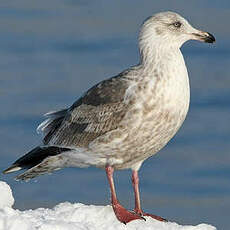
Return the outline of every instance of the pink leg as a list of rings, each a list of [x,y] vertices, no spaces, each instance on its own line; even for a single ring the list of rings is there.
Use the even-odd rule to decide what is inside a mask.
[[[135,207],[134,212],[139,215],[142,216],[149,216],[157,220],[162,221],[167,221],[167,220],[159,216],[158,216],[151,214],[146,213],[142,211],[140,201],[139,184],[139,182],[138,171],[133,171],[132,174],[132,183],[134,191],[135,199]]]
[[[114,212],[116,216],[119,221],[125,224],[133,220],[140,219],[145,219],[138,214],[133,212],[130,212],[123,207],[119,202],[117,199],[115,189],[113,178],[113,174],[114,170],[113,167],[110,166],[106,166],[106,172],[110,187],[111,193],[111,201]]]

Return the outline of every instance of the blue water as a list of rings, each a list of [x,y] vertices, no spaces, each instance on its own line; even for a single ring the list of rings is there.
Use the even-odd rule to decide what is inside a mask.
[[[69,106],[87,89],[97,82],[120,72],[129,66],[138,63],[137,35],[139,26],[146,17],[155,12],[171,9],[183,13],[195,26],[213,33],[217,39],[217,44],[211,45],[192,41],[185,44],[182,49],[189,72],[191,85],[191,104],[188,116],[182,128],[169,144],[157,155],[144,162],[140,171],[142,200],[145,211],[154,213],[183,224],[197,224],[201,222],[211,223],[221,229],[228,229],[230,200],[230,153],[230,51],[228,23],[230,4],[227,0],[217,4],[208,0],[187,2],[175,1],[163,1],[156,3],[152,1],[116,1],[112,2],[103,0],[97,1],[35,1],[23,0],[0,2],[0,107],[0,142],[1,150],[0,170],[4,169],[20,156],[40,143],[41,139],[36,133],[35,129],[42,120],[42,114],[52,110],[57,110]],[[0,177],[11,185],[16,202],[15,207],[21,209],[49,207],[63,201],[80,202],[88,204],[109,204],[109,191],[104,172],[96,168],[82,169],[64,169],[51,175],[44,176],[28,183],[15,182],[12,174]],[[115,178],[119,200],[128,208],[133,208],[133,197],[130,179],[130,171],[118,171]]]

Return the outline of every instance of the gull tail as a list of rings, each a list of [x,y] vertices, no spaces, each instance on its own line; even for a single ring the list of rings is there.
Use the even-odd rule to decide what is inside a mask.
[[[72,151],[71,150],[70,148],[66,148],[54,146],[38,146],[23,156],[13,163],[10,167],[3,171],[4,174],[6,174],[24,169],[27,169],[27,171],[20,175],[16,177],[16,179],[21,180],[27,180],[43,174],[51,172],[59,168],[60,168],[58,164],[57,163],[61,153],[68,151]]]

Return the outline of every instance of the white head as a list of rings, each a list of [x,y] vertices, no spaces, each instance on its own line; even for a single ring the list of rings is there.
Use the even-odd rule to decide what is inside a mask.
[[[143,24],[141,28],[139,39],[140,51],[143,52],[145,48],[149,49],[153,47],[157,48],[162,47],[165,49],[170,48],[174,48],[179,49],[182,45],[185,42],[192,39],[194,40],[198,40],[210,43],[213,43],[215,40],[214,36],[209,33],[202,31],[196,29],[189,24],[187,20],[186,20],[178,14],[173,12],[162,12],[154,15],[146,19]]]

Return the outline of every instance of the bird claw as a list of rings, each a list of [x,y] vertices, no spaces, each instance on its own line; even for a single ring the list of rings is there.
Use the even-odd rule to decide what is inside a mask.
[[[168,222],[168,220],[159,216],[152,214],[146,213],[141,214],[144,216],[149,216],[156,220],[164,222]]]
[[[141,209],[136,209],[138,208],[134,209],[134,212],[139,215],[143,217],[144,216],[148,216],[153,218],[154,219],[158,220],[159,221],[167,222],[169,221],[161,217],[156,215],[143,212]]]

